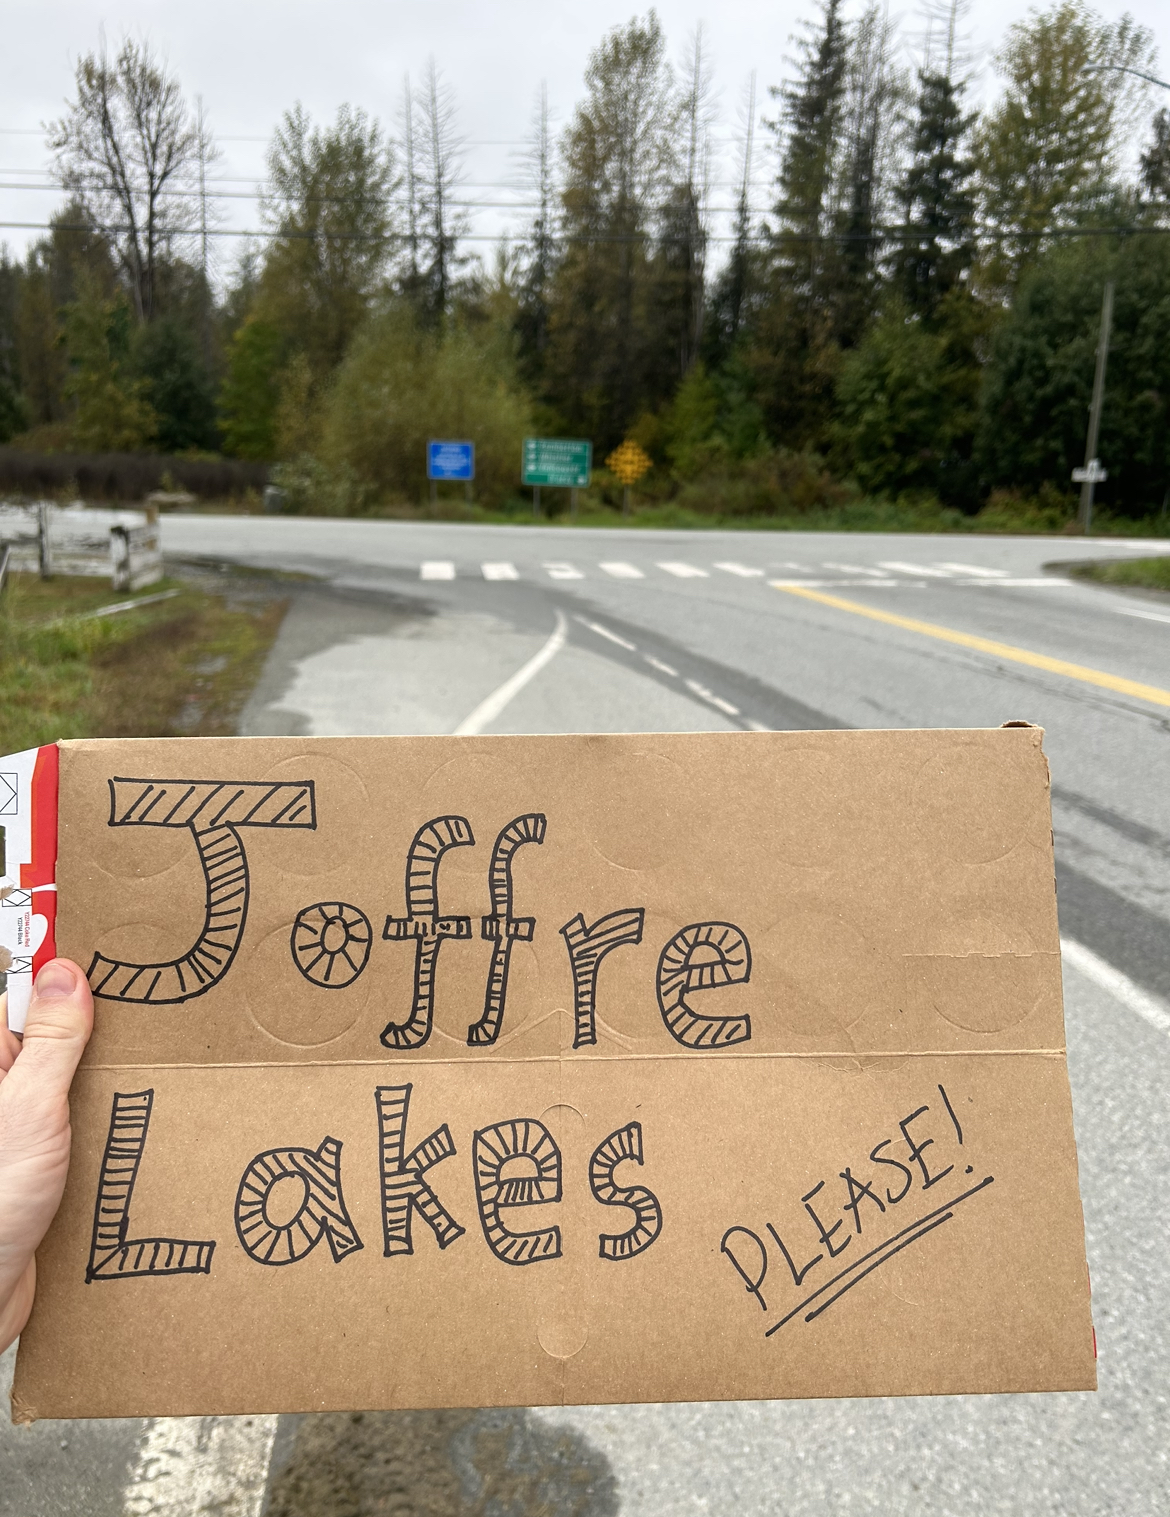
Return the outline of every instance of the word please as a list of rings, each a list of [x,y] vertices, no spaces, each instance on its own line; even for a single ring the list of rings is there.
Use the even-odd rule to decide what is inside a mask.
[[[327,1135],[316,1148],[279,1146],[256,1154],[242,1171],[234,1204],[235,1231],[245,1254],[258,1265],[274,1267],[294,1264],[311,1254],[324,1239],[336,1264],[364,1247],[345,1204],[341,1168],[343,1143]],[[115,1094],[100,1174],[86,1279],[88,1283],[148,1276],[209,1273],[217,1241],[130,1236],[132,1192],[147,1143],[154,1090]],[[505,1209],[554,1205],[562,1200],[562,1158],[554,1137],[539,1119],[517,1116],[474,1132],[472,1159],[480,1227],[490,1252],[505,1265],[528,1266],[562,1257],[561,1232],[556,1224],[515,1232],[504,1222]],[[417,1214],[442,1250],[466,1234],[427,1180],[427,1171],[458,1152],[446,1122],[408,1151],[406,1135],[412,1084],[375,1088],[384,1257],[414,1253],[412,1224]],[[616,1184],[614,1172],[625,1159],[643,1165],[642,1125],[635,1121],[610,1133],[592,1152],[587,1177],[593,1198],[604,1206],[627,1208],[635,1220],[625,1232],[598,1235],[599,1257],[615,1263],[632,1259],[653,1245],[662,1228],[662,1212],[657,1198],[649,1188]]]

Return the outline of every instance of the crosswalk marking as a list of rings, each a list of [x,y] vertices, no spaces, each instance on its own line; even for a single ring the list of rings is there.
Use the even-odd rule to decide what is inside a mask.
[[[616,561],[600,562],[599,567],[606,573],[612,577],[622,579],[644,579],[643,571],[626,562]]]
[[[519,579],[519,574],[514,564],[507,562],[484,562],[481,566],[483,578],[490,581],[511,581]]]
[[[853,574],[859,574],[881,578],[887,577],[885,571],[865,566],[829,561],[825,561],[823,567]]]
[[[930,567],[902,561],[884,561],[879,564],[880,568],[908,574],[918,577],[922,576],[938,578],[951,578],[950,570]]]
[[[551,579],[558,580],[577,580],[585,578],[583,573],[570,563],[556,561],[544,563],[543,567]]]
[[[943,562],[939,563],[938,567],[952,573],[972,576],[979,578],[997,579],[1010,577],[1009,571],[970,565],[954,562]]]
[[[657,566],[666,572],[678,578],[709,577],[707,571],[691,564],[678,561],[660,561]]]
[[[455,576],[455,566],[453,562],[447,561],[424,561],[420,568],[420,580],[453,580]]]
[[[764,570],[760,568],[746,566],[738,562],[726,561],[715,562],[714,567],[727,573],[746,578],[763,576]]]
[[[813,571],[803,563],[794,561],[777,561],[772,567],[808,573]]]

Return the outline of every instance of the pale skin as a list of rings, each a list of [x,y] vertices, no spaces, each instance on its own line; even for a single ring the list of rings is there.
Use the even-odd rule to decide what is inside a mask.
[[[0,995],[0,1351],[8,1347],[24,1328],[32,1308],[36,1279],[35,1252],[50,1225],[62,1197],[69,1163],[71,1134],[68,1096],[71,1081],[92,1029],[93,1000],[83,972],[70,960],[56,959],[43,966],[36,980],[23,1041],[7,1029],[6,997]]]

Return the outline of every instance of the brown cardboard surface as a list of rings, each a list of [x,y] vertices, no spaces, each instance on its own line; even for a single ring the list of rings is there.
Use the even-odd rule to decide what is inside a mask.
[[[75,1159],[63,1208],[40,1256],[37,1306],[21,1345],[13,1403],[19,1417],[157,1415],[405,1407],[1093,1388],[1095,1365],[1063,1031],[1046,761],[1037,729],[517,738],[175,740],[62,745],[58,948],[93,969],[97,1030],[74,1088]]]

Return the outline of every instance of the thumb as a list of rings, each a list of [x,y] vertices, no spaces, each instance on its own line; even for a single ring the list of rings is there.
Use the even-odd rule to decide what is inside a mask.
[[[34,1080],[37,1088],[45,1094],[66,1094],[92,1030],[93,1004],[90,988],[82,970],[70,960],[59,958],[44,964],[37,977],[26,1020],[23,1045],[16,1064],[23,1078]]]

